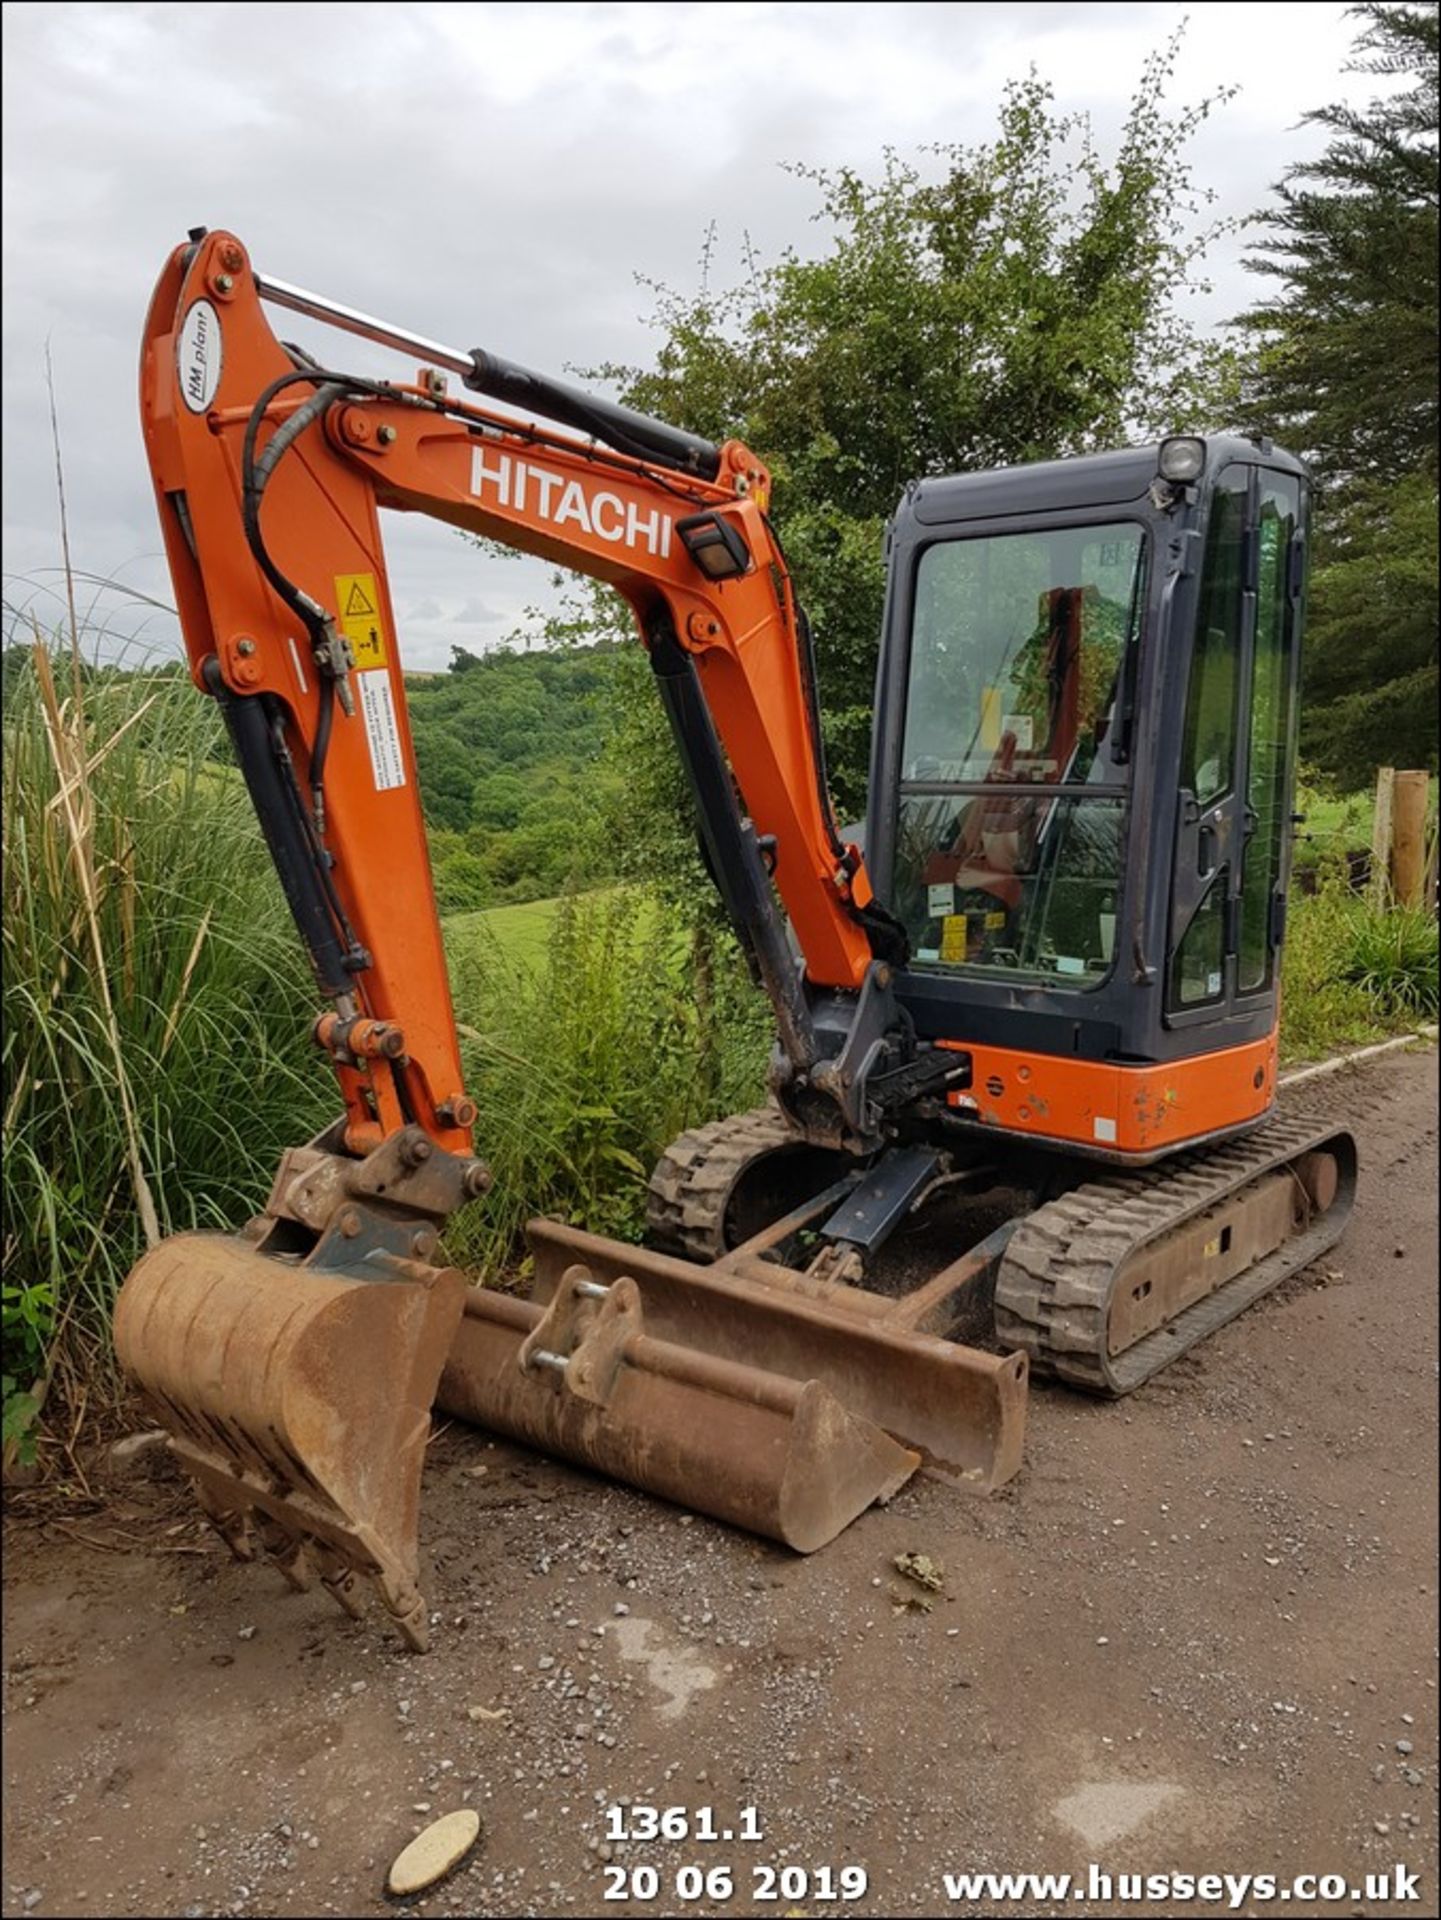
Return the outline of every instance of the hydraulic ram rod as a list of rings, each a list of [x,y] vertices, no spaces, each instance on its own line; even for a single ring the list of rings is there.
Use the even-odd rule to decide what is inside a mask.
[[[261,298],[269,303],[306,315],[400,352],[420,354],[424,361],[466,377],[475,372],[472,354],[465,353],[322,296],[257,272],[254,277]]]
[[[478,348],[465,353],[286,282],[256,273],[255,281],[262,299],[401,352],[419,354],[426,363],[457,373],[468,388],[521,409],[533,409],[545,417],[573,427],[624,452],[713,480],[720,470],[721,450],[708,440]]]

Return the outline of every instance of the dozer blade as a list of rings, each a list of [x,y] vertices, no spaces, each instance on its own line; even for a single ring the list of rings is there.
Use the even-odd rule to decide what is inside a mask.
[[[293,1587],[308,1588],[316,1576],[348,1614],[360,1612],[359,1575],[372,1577],[403,1638],[417,1651],[427,1644],[427,1620],[418,1582],[418,1493],[436,1385],[460,1317],[467,1287],[459,1271],[397,1260],[373,1279],[299,1269],[232,1236],[190,1233],[167,1240],[141,1258],[120,1291],[115,1314],[115,1344],[120,1361],[138,1382],[213,1523],[239,1559],[253,1558],[255,1533]]]
[[[528,1228],[537,1273],[531,1300],[471,1288],[438,1399],[448,1412],[803,1551],[821,1548],[873,1502],[891,1497],[920,1464],[982,1492],[1003,1483],[1020,1464],[1026,1386],[1025,1357],[989,1355],[910,1330],[838,1301],[822,1303],[789,1289],[779,1268],[775,1284],[716,1267],[706,1268],[545,1221]]]

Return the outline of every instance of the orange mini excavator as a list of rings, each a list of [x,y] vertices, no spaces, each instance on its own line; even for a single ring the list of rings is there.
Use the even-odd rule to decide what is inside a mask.
[[[148,315],[140,380],[145,438],[192,674],[218,706],[325,1003],[314,1029],[345,1102],[333,1127],[283,1156],[266,1208],[242,1235],[181,1234],[145,1254],[120,1293],[114,1336],[220,1532],[243,1558],[260,1542],[297,1587],[317,1577],[353,1613],[369,1575],[409,1644],[425,1644],[416,1513],[431,1405],[809,1552],[921,1467],[983,1492],[1018,1469],[1029,1367],[1106,1395],[1127,1392],[1338,1238],[1355,1188],[1350,1134],[1275,1117],[1278,968],[1285,918],[1306,522],[1304,469],[1264,439],[1179,437],[1127,451],[912,484],[892,521],[865,850],[840,838],[826,789],[810,637],[770,518],[770,474],[742,443],[714,444],[481,351],[456,352],[256,272],[236,237],[196,230],[165,266]],[[536,1221],[530,1298],[475,1287],[436,1257],[445,1220],[490,1181],[472,1144],[380,535],[379,508],[423,513],[609,582],[630,602],[691,785],[708,863],[778,1025],[767,1107],[684,1135],[653,1173],[647,1248]],[[265,302],[424,360],[412,383],[354,377],[276,338]]]

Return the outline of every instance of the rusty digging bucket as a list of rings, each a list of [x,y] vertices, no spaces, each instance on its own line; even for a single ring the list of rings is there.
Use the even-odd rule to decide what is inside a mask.
[[[114,1319],[115,1348],[195,1484],[200,1504],[238,1559],[254,1558],[254,1533],[295,1589],[309,1589],[316,1575],[348,1614],[360,1614],[359,1574],[371,1576],[407,1645],[424,1649],[428,1623],[417,1570],[419,1489],[436,1385],[454,1337],[467,1288],[461,1272],[404,1261],[409,1277],[362,1279],[298,1268],[229,1235],[195,1233],[170,1238],[141,1258],[120,1291]]]
[[[426,1617],[418,1586],[417,1504],[430,1406],[807,1553],[825,1545],[873,1502],[890,1498],[921,1465],[977,1492],[1003,1484],[1020,1466],[1026,1392],[1025,1357],[989,1355],[917,1330],[887,1303],[843,1286],[807,1291],[782,1267],[707,1268],[546,1222],[529,1227],[537,1274],[530,1300],[466,1285],[458,1271],[392,1260],[396,1278],[306,1270],[227,1236],[183,1235],[146,1254],[125,1284],[116,1313],[116,1350],[151,1402],[210,1517],[238,1554],[249,1558],[249,1522],[294,1585],[308,1585],[313,1555],[323,1583],[349,1612],[358,1611],[357,1575],[370,1574],[409,1645],[424,1646]]]

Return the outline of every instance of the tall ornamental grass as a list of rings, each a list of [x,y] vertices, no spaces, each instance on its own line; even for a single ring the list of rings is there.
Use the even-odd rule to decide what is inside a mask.
[[[3,991],[4,1379],[7,1442],[20,1438],[55,1378],[104,1398],[110,1314],[117,1286],[145,1244],[180,1228],[239,1224],[262,1203],[282,1146],[302,1140],[335,1108],[330,1079],[306,1038],[312,1012],[308,973],[242,785],[227,760],[217,711],[175,666],[127,672],[84,665],[72,649],[10,648],[5,658]]]

